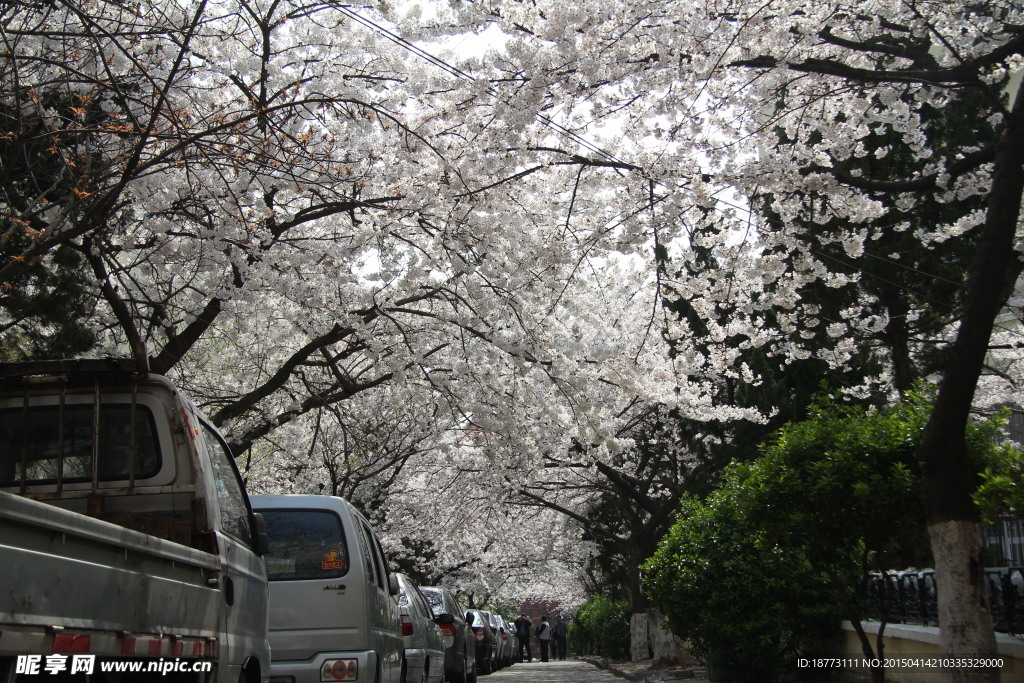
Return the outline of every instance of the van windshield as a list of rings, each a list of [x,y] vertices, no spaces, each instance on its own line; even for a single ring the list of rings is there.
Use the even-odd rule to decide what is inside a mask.
[[[337,578],[345,575],[349,568],[349,554],[340,518],[334,512],[318,510],[272,510],[262,509],[257,511],[264,517],[269,537],[269,551],[264,557],[269,580],[300,580]]]

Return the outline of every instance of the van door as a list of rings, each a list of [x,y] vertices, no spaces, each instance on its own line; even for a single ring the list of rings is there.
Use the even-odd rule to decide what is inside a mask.
[[[401,633],[401,613],[396,596],[390,595],[389,584],[389,569],[378,539],[367,523],[360,517],[356,520],[360,531],[360,540],[368,565],[372,565],[372,574],[368,574],[366,582],[370,606],[374,619],[371,637],[373,649],[377,651],[382,667],[381,683],[401,683],[401,665],[404,652],[404,643]]]
[[[219,644],[221,661],[229,663],[231,670],[229,679],[220,674],[220,680],[238,681],[242,666],[249,657],[256,657],[259,661],[259,676],[269,677],[270,655],[267,631],[269,598],[264,562],[253,550],[252,513],[241,478],[226,444],[215,430],[204,422],[200,422],[203,440],[214,476],[220,517],[220,530],[218,542],[222,566],[220,585],[223,603],[221,610],[221,631],[224,637]],[[247,683],[260,683],[258,678]],[[255,676],[255,668],[251,672]]]

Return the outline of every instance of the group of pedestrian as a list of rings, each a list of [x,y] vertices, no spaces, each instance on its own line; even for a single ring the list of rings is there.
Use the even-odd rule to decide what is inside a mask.
[[[567,652],[567,635],[568,627],[561,615],[556,616],[556,621],[553,625],[549,623],[547,614],[541,617],[541,621],[534,633],[532,621],[524,614],[520,614],[518,618],[513,622],[519,646],[519,656],[522,661],[532,661],[531,635],[536,635],[540,646],[540,662],[547,662],[551,658],[558,660],[565,660]]]

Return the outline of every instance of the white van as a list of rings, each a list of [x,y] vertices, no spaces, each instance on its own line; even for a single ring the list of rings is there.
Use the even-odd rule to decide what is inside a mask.
[[[400,683],[404,643],[402,638],[397,577],[389,571],[379,541],[364,517],[342,498],[317,495],[253,495],[252,506],[264,516],[269,540],[269,552],[264,556],[270,587],[271,683],[330,683],[336,681],[375,683]]]

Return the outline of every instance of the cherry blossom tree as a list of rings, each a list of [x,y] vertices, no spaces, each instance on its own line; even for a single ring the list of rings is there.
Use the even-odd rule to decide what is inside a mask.
[[[383,529],[394,554],[433,553],[433,578],[456,581],[479,600],[514,585],[525,591],[572,596],[571,573],[588,549],[571,533],[547,533],[565,520],[540,512],[525,525],[506,507],[501,472],[532,472],[544,452],[567,452],[573,442],[593,444],[589,457],[603,457],[625,446],[616,436],[621,407],[636,401],[689,402],[695,411],[706,408],[702,385],[678,378],[655,321],[659,304],[651,273],[651,243],[636,232],[647,204],[647,186],[621,187],[633,169],[538,116],[545,102],[503,102],[488,85],[421,61],[399,44],[384,40],[360,18],[371,11],[327,2],[207,2],[99,4],[69,1],[52,4],[14,3],[0,9],[2,138],[6,147],[0,277],[3,315],[25,326],[45,327],[46,320],[15,317],[13,299],[32,294],[34,269],[58,269],[65,252],[74,255],[93,302],[82,324],[100,337],[90,353],[147,355],[152,370],[172,375],[227,434],[253,489],[343,493],[359,502]],[[426,502],[437,485],[451,491],[455,505],[489,511],[487,526],[460,526],[462,517]],[[463,432],[487,435],[477,452],[451,438]],[[630,195],[626,205],[605,200]]]
[[[1017,228],[1021,190],[1019,104],[1011,76],[1020,70],[1022,10],[1010,2],[714,2],[427,2],[371,9],[328,2],[225,0],[100,4],[63,1],[10,3],[0,10],[0,138],[4,143],[0,291],[4,335],[32,324],[12,303],[41,291],[40,270],[58,272],[60,251],[74,253],[77,272],[99,301],[80,325],[101,337],[93,352],[149,355],[152,369],[174,375],[224,429],[238,453],[255,453],[285,434],[344,434],[353,398],[385,387],[430,401],[433,423],[486,433],[488,457],[522,472],[580,442],[601,463],[631,444],[617,436],[633,404],[667,405],[696,420],[749,418],[751,412],[712,404],[721,378],[759,382],[743,355],[750,350],[844,367],[856,363],[859,341],[888,331],[894,360],[867,384],[903,388],[907,372],[932,370],[943,380],[922,449],[932,539],[943,590],[944,652],[978,654],[995,647],[976,566],[979,538],[963,435],[997,317],[1011,300],[1020,273]],[[882,287],[860,287],[861,299],[824,317],[818,303],[803,300],[808,287],[888,278],[888,272],[928,269],[952,252],[966,271],[938,320],[916,325],[934,309],[907,295],[890,304]],[[452,64],[425,58],[417,46],[485,31],[498,36],[493,53]],[[999,369],[975,404],[1014,397],[1020,347],[1012,333],[999,333]],[[701,248],[715,253],[713,265],[669,272],[659,262],[697,262]],[[687,316],[663,306],[665,296],[688,303]]]
[[[811,246],[826,235],[851,258],[902,235],[914,238],[885,254],[893,271],[918,266],[920,255],[961,237],[964,280],[945,330],[910,340],[912,351],[926,345],[939,352],[934,369],[941,382],[934,414],[919,448],[928,495],[929,526],[942,593],[943,651],[949,653],[993,652],[994,644],[983,582],[979,577],[980,530],[970,493],[977,477],[966,457],[963,436],[997,318],[1011,300],[1021,272],[1018,228],[1022,185],[1020,97],[1011,76],[1021,70],[1021,7],[1009,2],[808,2],[614,3],[461,3],[432,24],[437,32],[494,22],[510,37],[505,62],[495,62],[504,98],[547,99],[574,131],[618,134],[624,154],[650,182],[650,229],[661,244],[685,252],[698,238],[719,250],[721,266],[673,286],[711,321],[728,305],[729,326],[707,325],[712,340],[744,335],[748,343],[799,358],[813,353],[788,332],[835,339],[829,362],[849,363],[853,349],[843,338],[919,317],[920,306],[903,312],[853,305],[838,320],[815,320],[818,311],[803,306],[798,293],[807,282],[840,283],[869,274],[836,267],[834,261]],[[717,354],[691,353],[692,362],[728,369],[737,349],[723,346]],[[768,200],[772,221],[750,214],[739,197]],[[689,234],[718,203],[714,233]],[[870,153],[889,164],[850,164]],[[765,309],[790,311],[770,325]],[[966,680],[964,671],[946,671],[943,680]],[[692,329],[682,325],[675,337],[685,340]]]
[[[560,146],[530,103],[512,108],[477,83],[437,70],[353,20],[354,10],[329,3],[228,1],[169,5],[13,4],[3,9],[5,133],[15,155],[30,159],[3,198],[8,239],[0,275],[8,294],[26,288],[28,265],[52,261],[59,247],[80,253],[100,303],[92,320],[107,333],[98,351],[149,355],[152,370],[173,374],[227,432],[238,453],[301,416],[335,407],[360,393],[388,383],[427,386],[446,410],[486,429],[492,440],[515,437],[531,458],[540,450],[535,439],[565,441],[573,431],[601,444],[602,419],[592,412],[637,394],[670,394],[675,384],[666,354],[635,321],[648,319],[657,306],[635,261],[615,260],[619,254],[650,256],[630,235],[636,216],[599,200],[616,189],[626,165],[581,152],[572,140]],[[531,410],[544,417],[526,432],[510,420]],[[546,418],[558,429],[542,430]]]

